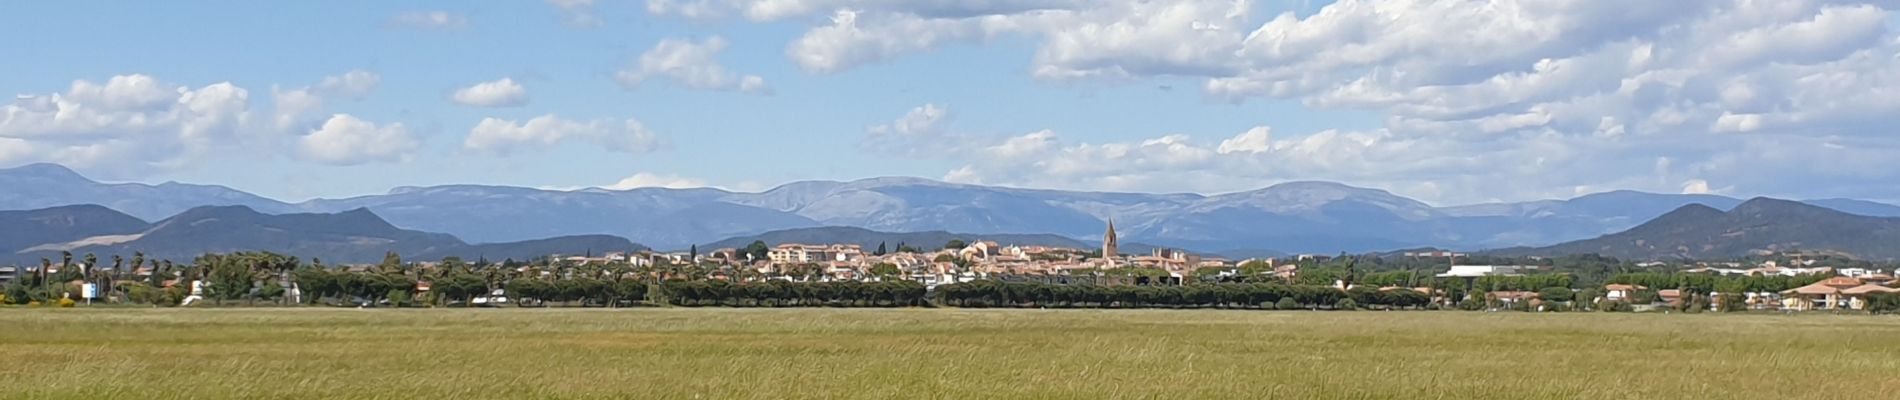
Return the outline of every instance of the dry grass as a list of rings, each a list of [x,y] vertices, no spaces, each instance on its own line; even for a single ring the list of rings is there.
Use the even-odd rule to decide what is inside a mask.
[[[1553,314],[1430,312],[1065,311],[914,309],[871,310],[661,309],[621,310],[70,309],[0,309],[0,398],[1075,398],[1496,398],[1893,398],[1900,395],[1900,318],[1840,316]]]

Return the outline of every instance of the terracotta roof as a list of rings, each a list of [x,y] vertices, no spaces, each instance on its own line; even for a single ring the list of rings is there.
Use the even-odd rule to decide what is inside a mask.
[[[1835,294],[1840,293],[1840,289],[1833,286],[1827,285],[1823,282],[1816,283],[1782,292],[1784,294],[1822,295]]]
[[[1843,294],[1858,295],[1862,294],[1883,293],[1889,293],[1900,292],[1900,289],[1886,287],[1877,285],[1868,284],[1839,291]]]
[[[1848,277],[1833,277],[1818,283],[1825,285],[1843,289],[1860,286],[1864,283],[1860,279]]]
[[[1615,284],[1605,285],[1605,289],[1609,291],[1620,291],[1643,290],[1648,288],[1638,285]]]
[[[1502,299],[1527,299],[1539,297],[1538,292],[1520,291],[1497,291],[1491,293],[1495,298]]]

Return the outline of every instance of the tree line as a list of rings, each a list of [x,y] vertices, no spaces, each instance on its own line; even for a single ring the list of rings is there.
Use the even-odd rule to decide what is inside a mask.
[[[733,283],[720,280],[698,280],[694,281],[669,281],[659,285],[670,304],[684,306],[775,307],[887,307],[926,306],[927,287],[921,283],[907,280],[865,282],[853,281],[829,282],[796,282],[781,280]]]
[[[1125,286],[1065,285],[1034,282],[1008,282],[980,280],[938,286],[931,292],[932,300],[938,304],[960,307],[1130,308],[1301,309],[1351,309],[1365,307],[1400,309],[1419,309],[1431,304],[1431,296],[1411,289],[1381,290],[1361,287],[1346,292],[1329,286],[1265,283],[1229,283],[1174,286]]]

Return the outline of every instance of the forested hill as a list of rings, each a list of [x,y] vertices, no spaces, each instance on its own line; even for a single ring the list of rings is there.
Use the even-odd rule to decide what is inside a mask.
[[[1817,251],[1870,260],[1900,260],[1900,218],[1862,216],[1799,202],[1766,198],[1755,198],[1726,211],[1697,204],[1687,205],[1631,229],[1597,238],[1544,247],[1501,250],[1497,254],[1541,255],[1594,254],[1636,260],[1685,259],[1728,259],[1776,251]]]

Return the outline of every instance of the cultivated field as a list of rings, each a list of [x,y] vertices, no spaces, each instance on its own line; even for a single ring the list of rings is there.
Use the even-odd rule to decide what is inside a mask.
[[[0,397],[9,398],[873,398],[1496,398],[1893,398],[1900,395],[1900,318],[1856,316],[1557,314],[1441,312],[1334,312],[874,309],[406,310],[293,309],[23,309],[0,309]]]

